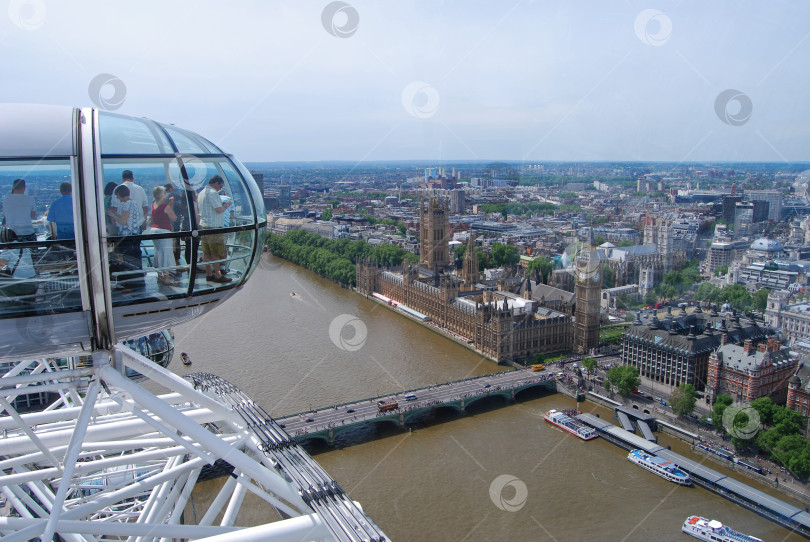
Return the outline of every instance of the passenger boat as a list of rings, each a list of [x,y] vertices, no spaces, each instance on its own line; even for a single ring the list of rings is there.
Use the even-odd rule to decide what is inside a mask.
[[[548,422],[584,440],[591,440],[598,436],[595,430],[583,424],[566,413],[566,412],[553,409],[546,412],[544,419]]]
[[[628,460],[672,482],[682,485],[691,485],[691,480],[689,475],[672,462],[648,453],[641,450],[637,449],[631,451],[628,455]]]
[[[187,366],[192,364],[192,362],[190,358],[187,353],[183,352],[182,354],[181,352],[181,359],[183,364]]]
[[[683,532],[701,540],[716,542],[764,542],[759,538],[741,533],[723,525],[720,521],[712,520],[697,516],[690,516],[684,522],[682,528]]]

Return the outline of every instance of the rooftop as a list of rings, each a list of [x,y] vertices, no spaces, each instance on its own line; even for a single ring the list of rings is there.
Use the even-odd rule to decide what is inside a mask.
[[[751,348],[747,354],[745,351],[745,347],[733,344],[721,345],[717,350],[717,358],[722,361],[725,367],[741,371],[760,370],[770,364],[779,364],[790,361],[790,351],[786,347],[773,352],[763,352],[759,351],[755,348]]]

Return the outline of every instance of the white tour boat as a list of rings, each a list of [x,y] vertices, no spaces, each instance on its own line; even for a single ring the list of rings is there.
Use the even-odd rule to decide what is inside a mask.
[[[628,460],[672,482],[683,485],[691,485],[691,480],[688,474],[680,469],[677,465],[667,460],[637,449],[631,451],[628,455]]]
[[[591,440],[598,436],[595,429],[589,427],[570,416],[565,412],[553,409],[546,412],[544,419],[548,422],[584,440]]]
[[[682,531],[698,539],[711,542],[764,542],[759,538],[741,533],[723,525],[720,521],[712,520],[697,516],[690,516],[683,522]]]

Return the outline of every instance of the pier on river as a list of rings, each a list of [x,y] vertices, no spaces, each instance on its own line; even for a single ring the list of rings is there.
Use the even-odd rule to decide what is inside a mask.
[[[638,436],[596,416],[585,413],[577,416],[580,421],[596,429],[600,436],[610,442],[629,450],[640,449],[674,463],[682,470],[687,472],[694,483],[728,499],[784,527],[800,534],[806,538],[810,538],[810,512],[776,498],[706,466],[699,462],[688,458]]]

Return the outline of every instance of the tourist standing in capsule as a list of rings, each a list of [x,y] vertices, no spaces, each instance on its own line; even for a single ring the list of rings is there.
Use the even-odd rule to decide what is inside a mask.
[[[13,181],[11,193],[4,198],[3,203],[3,211],[5,219],[5,226],[14,231],[17,240],[21,242],[30,241],[36,241],[36,234],[32,221],[36,216],[35,201],[33,197],[25,194],[26,187],[26,183],[24,179],[17,179]]]
[[[172,223],[178,219],[173,210],[173,198],[169,198],[164,186],[156,186],[152,192],[153,199],[152,210],[152,227],[149,231],[150,234],[163,234],[172,232]],[[177,285],[178,281],[172,280],[170,268],[174,266],[173,239],[169,238],[154,239],[156,267],[158,268],[158,283],[165,285]]]
[[[53,202],[49,208],[47,217],[50,225],[52,239],[68,240],[75,238],[73,215],[72,190],[70,182],[63,182],[60,186],[61,197]]]
[[[129,189],[126,183],[115,188],[114,195],[118,203],[117,207],[107,211],[118,226],[118,236],[139,236],[142,232],[142,225],[144,221],[143,212],[140,206],[131,199]],[[140,240],[123,238],[118,243],[118,252],[122,256],[127,267],[126,271],[142,270]],[[126,277],[128,286],[135,288],[143,288],[145,284],[142,273],[128,273]]]
[[[222,202],[219,192],[224,187],[224,181],[220,175],[213,175],[209,181],[208,185],[198,194],[197,201],[198,210],[200,215],[200,229],[220,229],[224,227],[225,215],[232,202]],[[233,280],[222,275],[220,270],[222,261],[227,258],[227,254],[224,233],[201,235],[201,243],[203,250],[203,259],[205,263],[206,281],[220,283],[227,283]]]

